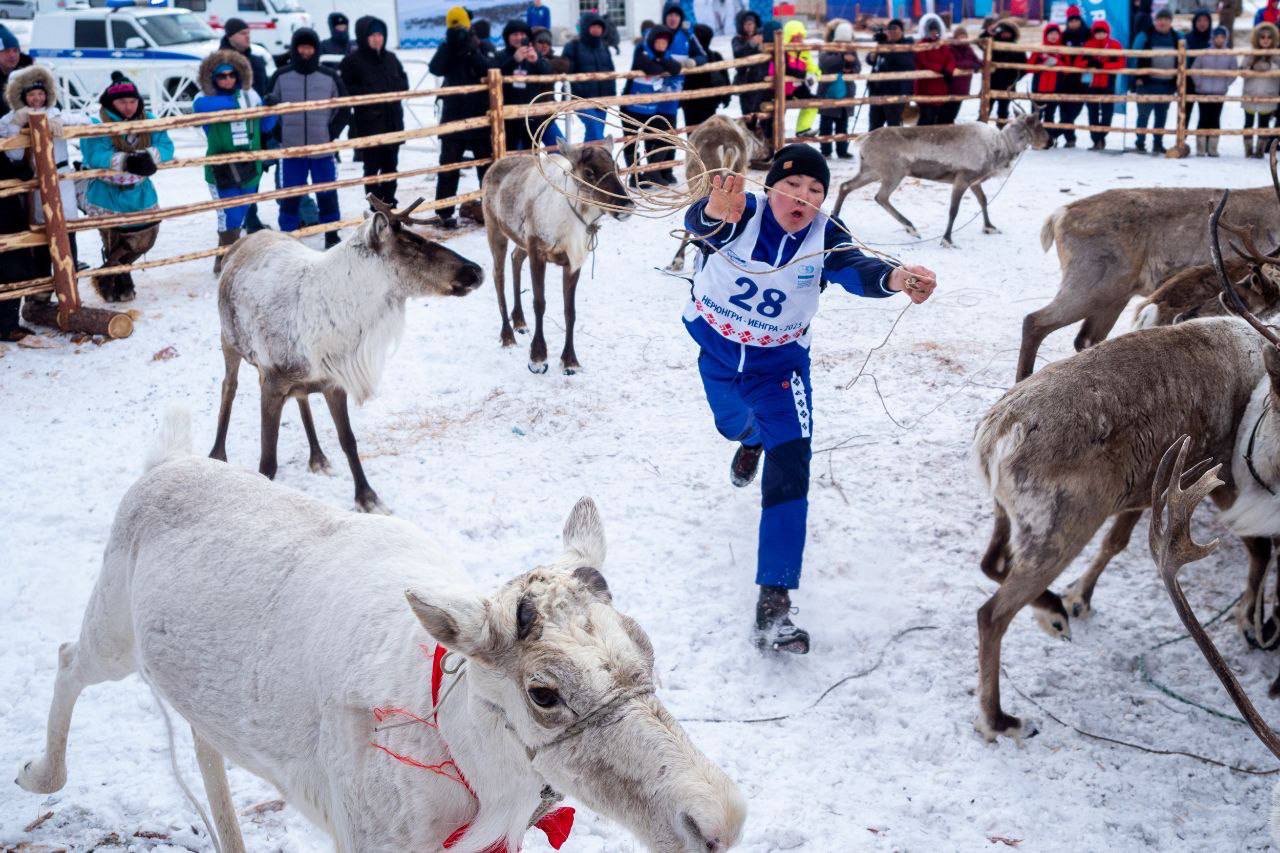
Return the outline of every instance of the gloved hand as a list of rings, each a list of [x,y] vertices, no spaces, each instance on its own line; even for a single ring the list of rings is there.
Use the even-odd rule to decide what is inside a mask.
[[[816,92],[818,87],[819,79],[818,75],[811,72],[805,75],[804,82],[806,87],[812,92]]]
[[[29,116],[29,108],[22,107],[12,112],[11,117],[11,122],[18,127],[24,127],[27,125]]]
[[[143,177],[149,177],[156,173],[157,167],[150,154],[144,151],[131,152],[125,157],[124,170],[132,174]]]
[[[49,129],[52,135],[59,138],[63,136],[64,124],[61,118],[56,116],[50,116],[47,121]]]

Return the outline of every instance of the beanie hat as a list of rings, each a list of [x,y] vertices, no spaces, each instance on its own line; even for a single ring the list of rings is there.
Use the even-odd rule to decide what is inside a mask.
[[[291,41],[291,51],[302,45],[309,45],[318,51],[320,44],[320,40],[318,35],[314,29],[307,27],[303,27],[294,31]]]
[[[1159,10],[1155,15],[1155,19],[1166,19],[1173,20],[1173,13],[1166,7]]]
[[[230,63],[223,63],[216,66],[213,70],[214,75],[216,76],[229,73],[232,74],[237,74],[235,69]]]
[[[237,17],[233,17],[226,20],[223,28],[225,36],[229,38],[244,30],[249,29],[248,25],[244,20]]]
[[[47,86],[45,80],[42,75],[32,75],[32,79],[26,82],[21,86],[20,93],[21,98],[25,99],[26,94],[34,90],[39,90],[44,91],[48,94]]]
[[[854,31],[851,23],[844,21],[836,25],[833,34],[833,40],[837,42],[852,42],[854,38]]]
[[[895,27],[905,31],[905,26],[902,20],[897,18],[894,18],[889,20],[886,25],[886,29]]]
[[[447,29],[458,28],[469,29],[471,25],[470,17],[464,8],[458,6],[454,6],[447,11],[445,18]]]
[[[551,33],[548,29],[539,27],[535,33],[533,39],[534,43],[542,42],[548,44],[548,45],[553,44],[553,38]]]
[[[0,23],[0,50],[16,49],[20,49],[20,45],[18,40],[14,34],[4,25]]]
[[[1220,35],[1229,39],[1230,35],[1226,27],[1220,26],[1213,27],[1211,34],[1211,38],[1215,38]]]
[[[112,71],[111,76],[111,81],[100,97],[100,105],[107,109],[111,108],[114,101],[121,98],[136,98],[141,101],[142,97],[135,84],[120,71]]]
[[[778,151],[774,157],[772,165],[766,176],[765,185],[766,190],[771,189],[775,183],[787,177],[795,175],[807,176],[819,181],[825,194],[829,188],[830,172],[825,158],[814,147],[801,143],[794,143],[785,146]]]

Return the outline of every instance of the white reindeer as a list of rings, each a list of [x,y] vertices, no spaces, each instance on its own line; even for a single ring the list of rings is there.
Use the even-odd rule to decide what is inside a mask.
[[[348,395],[361,403],[373,395],[389,354],[403,333],[406,299],[415,296],[462,296],[476,289],[484,279],[480,266],[405,227],[417,202],[399,215],[370,195],[377,210],[344,244],[320,253],[286,234],[264,230],[240,240],[226,257],[218,288],[225,372],[216,438],[210,457],[226,461],[225,442],[242,359],[259,368],[261,395],[261,450],[259,472],[273,479],[277,469],[277,440],[283,406],[288,398],[295,397],[310,447],[309,470],[327,473],[330,466],[319,444],[307,397],[313,393],[323,393],[354,478],[356,506],[367,512],[387,512],[364,475],[347,408]]]
[[[605,556],[605,535],[594,503],[581,499],[564,525],[564,553],[552,563],[519,575],[487,597],[448,558],[446,549],[406,521],[340,511],[247,471],[189,455],[189,417],[171,412],[149,470],[122,499],[78,641],[61,646],[44,756],[23,765],[17,781],[26,791],[50,793],[65,785],[67,734],[75,702],[84,687],[138,672],[190,725],[222,853],[244,851],[224,768],[224,757],[277,786],[288,801],[331,835],[340,853],[440,850],[448,842],[455,853],[515,850],[551,785],[624,824],[654,851],[717,853],[737,844],[745,808],[736,786],[696,748],[654,694],[653,649],[641,626],[615,609],[599,567]],[[439,701],[432,701],[431,649],[442,644],[463,662],[441,667]],[[401,716],[379,725],[386,708],[409,709],[424,722]],[[429,769],[394,759],[383,748]]]

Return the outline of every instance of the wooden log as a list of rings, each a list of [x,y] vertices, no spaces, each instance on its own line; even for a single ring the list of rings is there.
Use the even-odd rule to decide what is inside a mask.
[[[44,226],[32,228],[26,231],[9,234],[0,234],[0,253],[22,248],[31,248],[49,245]]]
[[[772,88],[772,83],[767,81],[752,84],[732,85],[668,93],[662,93],[616,96],[578,100],[573,102],[573,109],[596,107],[604,109],[635,104],[640,104],[690,100],[729,94],[739,94],[743,92],[760,91]],[[506,105],[503,109],[504,119],[512,119],[547,115],[565,108],[562,102],[547,102],[522,105]]]
[[[1177,112],[1175,129],[1175,147],[1168,153],[1175,158],[1185,157],[1189,152],[1186,142],[1186,134],[1188,117],[1187,96],[1187,66],[1185,40],[1179,39],[1177,43],[1177,69],[1178,73],[1177,82]]]
[[[70,332],[80,332],[104,336],[111,339],[120,339],[129,337],[133,331],[133,320],[128,314],[94,307],[82,307],[63,318],[56,303],[28,299],[24,304],[23,313],[24,319],[33,324],[47,326]]]
[[[774,69],[773,90],[773,147],[775,152],[784,146],[786,137],[785,128],[786,111],[785,96],[785,56],[781,28],[774,33],[773,52]]]
[[[57,305],[58,326],[65,328],[70,316],[81,308],[75,274],[75,263],[71,248],[66,217],[62,204],[54,136],[49,126],[47,114],[43,111],[32,111],[27,118],[31,141],[30,154],[39,184],[41,209],[44,221],[51,263],[51,273],[58,298]]]
[[[490,129],[492,154],[495,161],[505,156],[505,129],[502,78],[501,71],[495,67],[488,70],[487,79],[489,102]]]
[[[984,123],[989,121],[991,108],[991,87],[990,82],[991,78],[992,52],[993,39],[986,39],[985,42],[981,84],[981,97],[979,121]]]
[[[1108,69],[1107,74],[1137,76],[1177,77],[1177,69],[1134,68]],[[996,69],[1002,69],[1032,71],[1037,73],[1045,71],[1045,66],[1026,63],[1006,62],[996,62],[991,66]],[[1053,74],[1074,74],[1078,75],[1095,73],[1095,69],[1070,66],[1053,66]],[[1174,50],[1167,53],[1175,53]]]
[[[991,90],[989,97],[998,100],[1026,100],[1034,102],[1055,102],[1066,101],[1086,103],[1118,103],[1122,102],[1139,103],[1173,103],[1176,99],[1176,95],[1141,95],[1129,93],[1116,95],[1108,94],[1086,94],[1031,93],[1005,90]]]
[[[548,74],[512,76],[502,78],[507,82],[578,82],[626,79],[634,79],[651,76],[642,71],[622,70],[624,71]],[[681,76],[696,75],[768,62],[771,58],[766,54],[758,54],[745,57],[712,62],[681,71]]]

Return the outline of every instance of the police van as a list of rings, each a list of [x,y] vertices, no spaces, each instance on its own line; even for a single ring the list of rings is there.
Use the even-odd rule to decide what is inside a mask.
[[[135,81],[157,115],[189,110],[189,102],[198,92],[197,69],[201,59],[219,48],[220,36],[190,10],[166,8],[163,0],[97,0],[105,5],[68,7],[60,11],[39,13],[34,22],[29,51],[36,60],[53,68],[75,108],[85,108],[110,81],[111,71],[120,71]]]

